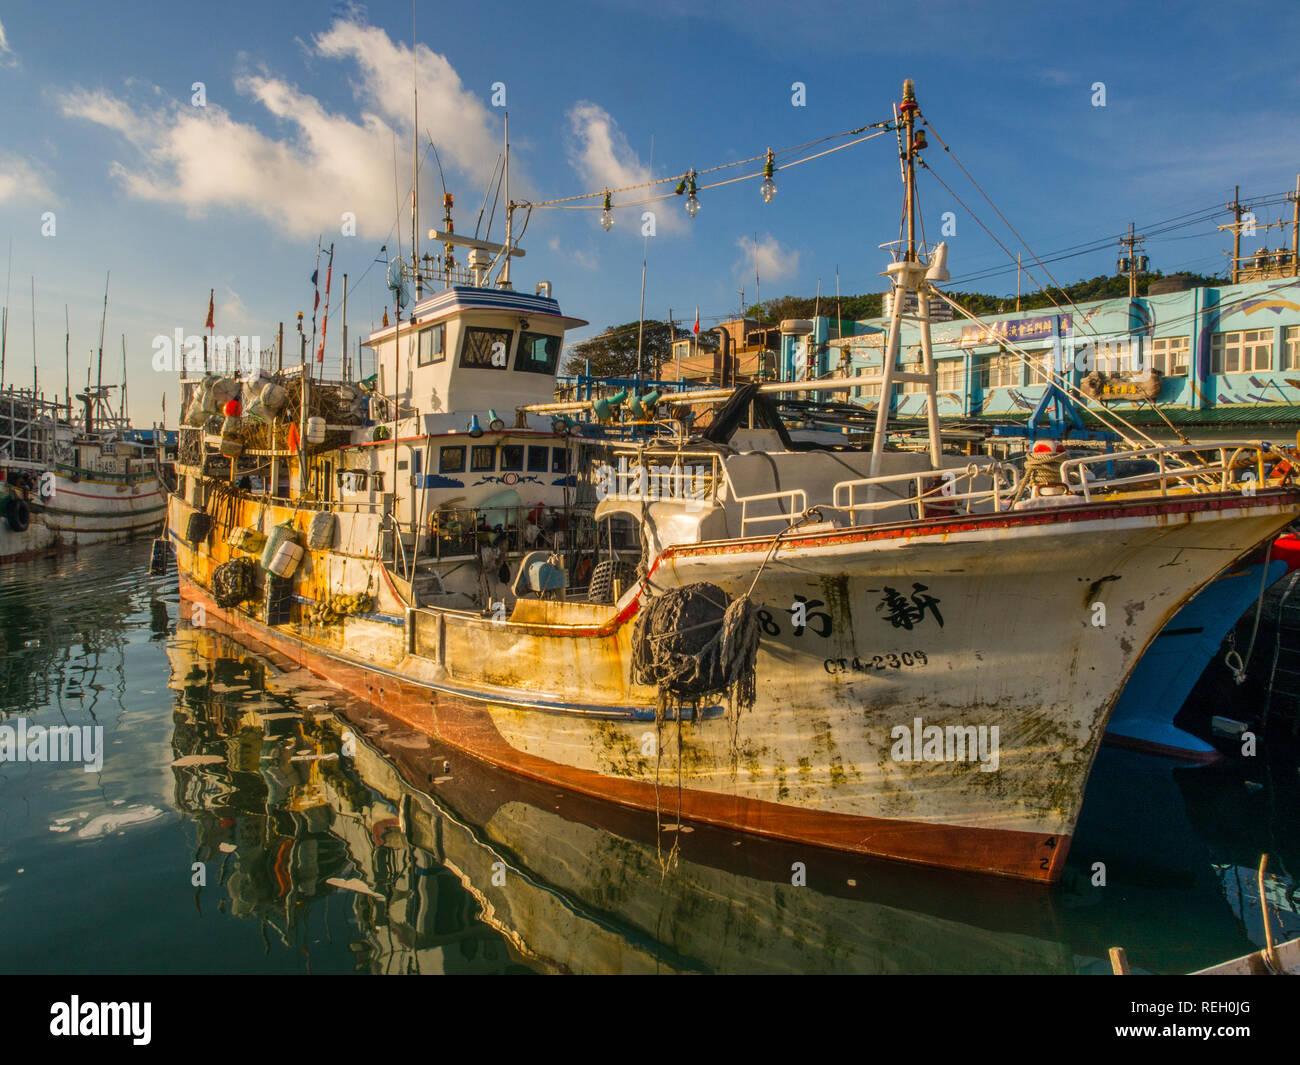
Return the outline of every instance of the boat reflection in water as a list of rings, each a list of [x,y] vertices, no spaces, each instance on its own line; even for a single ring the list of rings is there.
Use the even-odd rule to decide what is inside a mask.
[[[326,895],[350,895],[356,967],[378,972],[534,970],[548,972],[803,971],[870,972],[1076,972],[1078,959],[1059,928],[1057,894],[1034,885],[893,864],[708,829],[674,830],[671,788],[664,782],[663,847],[656,846],[656,816],[576,796],[488,767],[392,723],[272,656],[257,658],[216,630],[181,624],[169,650],[178,697],[173,741],[176,803],[199,827],[194,861],[207,863],[209,882],[225,889],[231,912],[261,922],[265,933],[308,952],[307,915]],[[197,889],[199,907],[212,897]]]

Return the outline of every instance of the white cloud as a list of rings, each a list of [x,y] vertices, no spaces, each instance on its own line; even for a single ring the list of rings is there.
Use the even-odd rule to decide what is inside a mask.
[[[32,163],[18,156],[10,155],[0,155],[0,203],[8,201],[40,201],[48,203],[55,198],[42,175]]]
[[[641,184],[655,177],[632,148],[614,118],[597,104],[583,100],[568,111],[570,139],[568,146],[569,161],[588,190],[611,189]],[[640,235],[640,215],[643,210],[653,210],[656,215],[656,231],[685,229],[680,205],[674,210],[666,210],[672,201],[619,210],[619,195],[614,195],[613,200],[616,228]],[[671,184],[627,193],[626,200],[640,199],[672,191]],[[594,225],[597,212],[592,211]]]
[[[17,66],[18,62],[17,58],[9,47],[5,30],[3,24],[0,22],[0,66]]]
[[[404,182],[410,173],[412,49],[393,42],[382,30],[341,18],[311,43],[319,57],[355,63],[359,76],[352,89],[361,109],[358,117],[328,112],[317,98],[268,73],[246,74],[235,80],[235,91],[260,105],[285,133],[272,137],[250,123],[238,121],[210,98],[207,107],[191,107],[188,100],[160,106],[137,106],[103,91],[72,90],[60,99],[64,115],[89,121],[119,133],[139,154],[130,162],[114,161],[109,170],[130,196],[200,214],[212,208],[250,212],[292,237],[338,232],[344,212],[354,212],[358,235],[371,239],[387,235],[398,212],[393,185],[394,153]],[[485,180],[496,157],[495,122],[486,105],[466,89],[448,61],[421,44],[418,49],[421,147],[426,129],[434,138],[445,164],[478,181]],[[403,208],[410,202],[403,186]]]
[[[756,242],[753,237],[739,237],[735,246],[742,252],[735,265],[735,273],[741,277],[753,277],[756,269],[760,282],[777,282],[791,278],[797,273],[800,256],[798,252],[783,245],[770,234],[766,234]]]

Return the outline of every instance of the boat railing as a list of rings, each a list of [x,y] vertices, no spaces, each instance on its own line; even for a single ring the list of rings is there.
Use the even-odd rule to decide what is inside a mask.
[[[741,505],[741,536],[749,535],[751,525],[759,525],[767,523],[784,523],[787,527],[793,525],[808,509],[806,492],[802,488],[744,496],[736,499]],[[750,504],[789,500],[789,510],[780,510],[776,512],[751,516],[749,512]]]
[[[1015,495],[1017,480],[1014,468],[1004,463],[981,464],[971,463],[964,468],[935,469],[840,481],[833,487],[832,507],[847,514],[851,523],[859,524],[859,514],[903,506],[916,507],[916,518],[941,517],[974,512],[977,507],[988,507],[994,512],[1002,510]],[[976,478],[988,478],[989,487],[976,487]],[[910,486],[910,492],[904,494],[887,489]]]
[[[1265,481],[1266,447],[1256,442],[1227,442],[1207,445],[1170,445],[1072,458],[1062,462],[1060,477],[1067,490],[1081,494],[1086,502],[1096,495],[1127,488],[1147,487],[1165,498],[1172,488],[1196,492],[1242,490],[1251,492]],[[1154,469],[1121,476],[1113,476],[1113,462],[1146,461],[1154,464]]]
[[[507,557],[547,548],[558,551],[583,546],[583,525],[591,521],[592,509],[582,506],[565,508],[518,504],[513,506],[443,507],[430,512],[423,534],[425,538],[418,554],[419,559],[439,561],[479,557],[483,548],[500,549],[502,562]]]

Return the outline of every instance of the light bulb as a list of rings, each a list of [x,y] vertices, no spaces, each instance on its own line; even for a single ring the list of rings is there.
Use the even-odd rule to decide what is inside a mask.
[[[613,213],[608,210],[603,210],[600,217],[600,224],[606,232],[610,231],[614,223]]]
[[[696,195],[692,192],[685,202],[685,209],[689,217],[694,218],[699,213],[700,207],[700,203]]]

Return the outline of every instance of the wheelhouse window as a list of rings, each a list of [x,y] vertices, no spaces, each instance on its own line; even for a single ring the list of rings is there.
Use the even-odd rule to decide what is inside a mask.
[[[561,340],[560,336],[526,332],[521,332],[514,366],[515,370],[529,372],[554,375],[560,352]]]
[[[466,328],[461,351],[460,366],[468,368],[506,369],[508,364],[508,355],[512,334],[509,330],[474,327]]]
[[[501,449],[501,470],[506,471],[522,471],[524,467],[524,445],[515,445],[503,445]]]
[[[544,472],[548,471],[549,455],[549,449],[544,446],[529,446],[528,451],[528,472]]]
[[[552,472],[561,473],[568,473],[568,452],[566,448],[556,447],[552,449],[552,463],[551,468]]]
[[[1190,351],[1189,336],[1178,337],[1156,338],[1151,342],[1152,366],[1166,376],[1186,376],[1188,372]]]
[[[465,468],[466,448],[462,446],[449,446],[440,448],[439,467],[439,473],[452,473],[463,472]]]
[[[475,472],[491,471],[495,469],[495,447],[479,445],[471,448],[471,470]]]
[[[1246,372],[1271,369],[1272,359],[1273,332],[1270,328],[1214,334],[1211,341],[1211,374]]]
[[[422,366],[443,361],[445,357],[445,323],[421,330],[418,334],[417,343],[417,365]]]

